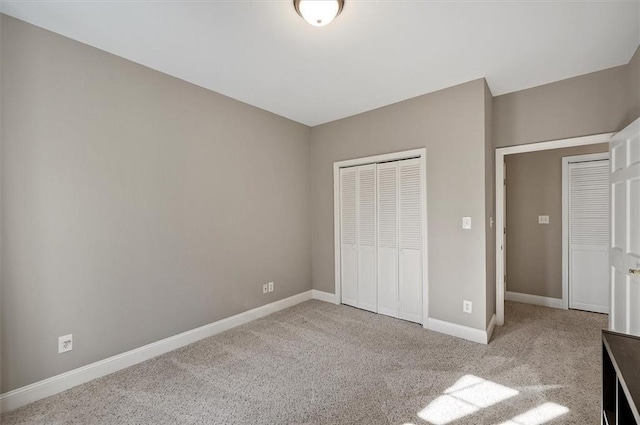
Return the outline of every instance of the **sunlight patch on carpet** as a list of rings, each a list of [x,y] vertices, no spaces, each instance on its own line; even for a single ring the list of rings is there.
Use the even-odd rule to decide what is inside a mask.
[[[443,395],[437,398],[417,414],[420,418],[435,425],[444,425],[479,411],[515,396],[519,394],[519,391],[473,375],[466,375],[461,378],[452,386],[445,390]]]
[[[552,420],[569,412],[568,408],[552,402],[547,402],[522,414],[515,417],[499,425],[542,425]]]

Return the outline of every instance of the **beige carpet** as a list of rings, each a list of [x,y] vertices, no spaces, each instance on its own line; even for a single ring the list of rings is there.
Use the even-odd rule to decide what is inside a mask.
[[[576,311],[566,311],[506,302],[506,326],[496,329],[491,343],[486,346],[424,330],[418,325],[350,308],[317,301],[310,301],[5,414],[2,418],[2,424],[250,424],[557,424],[599,424],[600,329],[606,327],[607,316]]]

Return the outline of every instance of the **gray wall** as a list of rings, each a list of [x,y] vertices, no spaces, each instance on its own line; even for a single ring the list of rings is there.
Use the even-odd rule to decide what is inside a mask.
[[[629,100],[630,104],[629,111],[625,124],[631,123],[640,116],[640,45],[636,50],[627,67],[629,83],[629,88],[628,93],[630,98]]]
[[[3,15],[2,19],[3,61],[4,166],[2,175],[4,202],[2,296],[2,391],[5,392],[118,353],[311,289],[309,128]],[[74,351],[57,355],[57,336],[74,333]],[[275,280],[276,292],[263,296],[261,284]]]
[[[629,122],[629,86],[628,65],[616,67],[509,94],[494,97],[494,119],[493,123],[494,147],[500,147],[524,144],[610,132],[621,130]]]
[[[3,238],[2,233],[2,214],[3,208],[2,185],[3,151],[3,136],[2,103],[3,96],[2,85],[2,79],[3,57],[2,53],[3,37],[3,21],[0,14],[0,309],[2,308],[3,292],[2,265],[2,242]],[[0,393],[1,391],[3,378],[2,373],[2,366],[3,327],[1,322],[0,324]],[[1,310],[0,312],[0,321],[2,321]]]
[[[355,116],[311,128],[312,212],[312,269],[314,289],[334,293],[333,190],[333,163],[337,161],[405,150],[427,147],[427,176],[429,309],[430,317],[480,329],[486,328],[486,268],[485,149],[485,87],[484,78]],[[473,230],[461,230],[461,216],[472,216]],[[462,314],[462,299],[473,301],[473,314]]]
[[[485,200],[486,260],[486,320],[487,326],[495,312],[496,301],[495,296],[496,291],[495,278],[495,227],[490,224],[490,220],[495,219],[495,151],[493,147],[493,97],[485,80],[484,88],[485,128]]]
[[[506,223],[507,230],[506,269],[508,291],[555,298],[562,298],[562,157],[576,155],[608,151],[608,144],[603,144],[508,155],[505,158],[507,170]],[[550,225],[538,225],[538,215],[550,215]]]

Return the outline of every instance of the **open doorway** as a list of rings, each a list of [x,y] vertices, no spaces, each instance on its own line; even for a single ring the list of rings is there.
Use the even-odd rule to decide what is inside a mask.
[[[563,269],[562,204],[562,158],[600,152],[608,151],[608,142],[613,133],[502,148],[496,149],[496,325],[504,325],[504,300],[508,299],[559,308],[569,308],[565,303],[569,298],[562,281],[567,271]],[[518,182],[522,187],[509,188],[509,181]],[[514,235],[513,229],[518,229]]]
[[[609,296],[609,213],[609,189],[608,143],[506,155],[505,160],[506,215],[505,220],[505,299],[557,308],[568,308],[608,314]]]

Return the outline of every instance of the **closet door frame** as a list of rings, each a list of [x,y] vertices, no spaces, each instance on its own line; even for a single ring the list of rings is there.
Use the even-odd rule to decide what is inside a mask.
[[[340,201],[340,169],[342,168],[384,162],[417,158],[420,160],[421,178],[421,183],[423,190],[421,203],[422,253],[422,301],[423,327],[427,329],[429,304],[428,301],[428,271],[427,200],[426,164],[427,158],[425,148],[411,150],[334,162],[333,170],[334,180],[334,240],[335,292],[334,303],[341,304],[341,243],[340,212],[341,208]]]

